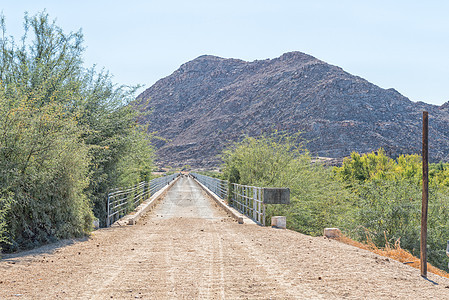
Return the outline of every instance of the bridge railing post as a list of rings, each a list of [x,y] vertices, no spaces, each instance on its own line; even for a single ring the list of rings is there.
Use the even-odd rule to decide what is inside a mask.
[[[110,198],[108,193],[107,200],[107,212],[106,227],[109,227],[110,225]]]
[[[258,215],[257,204],[258,204],[257,197],[257,193],[258,189],[254,187],[253,188],[253,198],[252,202],[253,214],[253,219],[258,219]]]

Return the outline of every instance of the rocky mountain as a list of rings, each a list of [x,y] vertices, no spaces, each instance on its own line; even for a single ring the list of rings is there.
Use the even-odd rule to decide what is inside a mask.
[[[212,56],[201,56],[184,64],[171,75],[160,80],[138,96],[137,101],[141,110],[153,111],[141,121],[149,124],[149,132],[155,132],[164,139],[155,140],[160,163],[173,166],[190,165],[197,167],[214,167],[220,162],[217,156],[224,147],[246,135],[255,136],[275,130],[294,132],[301,131],[309,149],[314,156],[340,158],[348,155],[353,151],[364,153],[383,147],[392,156],[408,153],[421,153],[421,123],[423,109],[429,111],[430,121],[430,156],[433,161],[449,160],[449,103],[439,106],[411,101],[393,89],[383,89],[357,76],[352,75],[337,67],[300,52],[289,52],[277,58],[250,62],[236,59],[228,59]]]

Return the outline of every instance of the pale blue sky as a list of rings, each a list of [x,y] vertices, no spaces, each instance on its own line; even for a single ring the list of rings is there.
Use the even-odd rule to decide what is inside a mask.
[[[75,31],[82,27],[85,38],[85,56],[86,67],[95,64],[108,70],[113,74],[116,82],[122,84],[145,84],[147,88],[159,79],[169,75],[182,64],[204,54],[248,60],[275,58],[288,51],[301,51],[346,70],[384,88],[394,88],[412,100],[438,104],[449,101],[449,1],[440,0],[412,1],[314,0],[309,1],[279,0],[227,0],[147,1],[81,0],[75,1],[1,0],[1,9],[6,18],[9,33],[17,37],[21,36],[24,11],[34,14],[45,9],[65,31]]]

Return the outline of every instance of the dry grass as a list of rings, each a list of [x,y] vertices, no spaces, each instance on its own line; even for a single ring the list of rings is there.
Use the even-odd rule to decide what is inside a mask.
[[[415,268],[420,269],[420,259],[414,256],[410,253],[400,247],[400,240],[396,241],[395,245],[391,246],[387,241],[385,248],[378,248],[368,237],[366,243],[357,242],[345,236],[342,236],[336,239],[340,241],[340,242],[373,252],[379,255],[390,258],[411,266]],[[449,273],[448,273],[433,266],[428,263],[427,266],[428,271],[443,277],[449,278]]]

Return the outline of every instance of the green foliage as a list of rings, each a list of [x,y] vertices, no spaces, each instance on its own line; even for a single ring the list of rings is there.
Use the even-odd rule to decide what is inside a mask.
[[[372,153],[360,155],[360,154],[355,152],[351,153],[350,158],[344,158],[343,164],[341,168],[334,168],[337,175],[347,182],[352,180],[363,181],[361,182],[374,178],[385,178],[389,174],[393,167],[393,162],[390,158],[386,156],[382,148],[376,153]]]
[[[272,136],[262,136],[257,138],[251,137],[246,137],[242,142],[238,143],[223,151],[223,159],[225,163],[223,169],[226,178],[232,182],[248,185],[248,184],[259,185],[272,186],[280,182],[289,181],[284,176],[291,172],[291,169],[296,167],[298,163],[302,166],[306,162],[310,162],[310,157],[298,141],[298,138],[293,136],[272,134]]]
[[[403,155],[394,160],[386,156],[382,148],[376,152],[365,154],[352,153],[350,158],[344,160],[342,167],[330,169],[312,161],[308,153],[299,146],[295,138],[270,136],[269,137],[248,138],[224,151],[224,177],[232,182],[267,187],[289,187],[291,192],[291,204],[287,206],[279,205],[267,205],[267,219],[274,215],[286,215],[288,228],[312,235],[321,235],[324,227],[340,227],[344,233],[357,240],[364,241],[367,237],[379,247],[383,247],[386,242],[393,243],[399,239],[403,248],[419,256],[421,204],[421,182],[422,172],[420,155]],[[442,269],[447,269],[447,260],[445,250],[449,225],[449,206],[448,171],[447,164],[439,163],[430,166],[431,183],[429,209],[428,228],[429,262]]]
[[[445,188],[449,187],[449,164],[447,163],[440,163],[442,162],[435,164],[430,164],[429,167],[429,176],[430,184],[434,186],[441,187],[441,188],[445,187]]]
[[[419,252],[421,212],[421,187],[411,180],[382,180],[376,179],[359,185],[353,193],[359,199],[348,212],[340,225],[348,235],[357,240],[362,241],[368,236],[378,247],[384,246],[386,242],[393,244],[396,240],[400,240],[402,248],[419,257]],[[449,204],[448,191],[436,187],[430,189],[428,219],[428,260],[434,265],[445,270],[447,266],[447,258],[445,252],[447,237],[447,233],[449,229]]]
[[[345,210],[351,201],[348,199],[349,193],[343,189],[341,183],[333,180],[331,171],[318,164],[312,164],[310,155],[303,149],[298,141],[297,137],[275,136],[264,136],[257,138],[248,137],[241,142],[236,144],[231,148],[224,151],[224,163],[223,170],[226,180],[242,184],[269,187],[290,187],[291,201],[290,206],[276,205],[267,205],[267,219],[274,215],[286,215],[289,228],[308,234],[317,235],[321,234],[324,227],[335,226],[338,222],[339,217],[338,211]]]
[[[345,218],[341,226],[346,229],[347,234],[358,240],[363,240],[367,235],[378,246],[383,246],[386,242],[393,243],[400,238],[402,248],[409,250],[415,255],[419,255],[421,204],[422,164],[420,155],[403,155],[394,160],[387,157],[382,149],[376,152],[360,155],[356,153],[352,153],[350,158],[345,159],[342,167],[334,168],[334,173],[337,179],[345,184],[352,192],[354,197],[358,198]],[[447,183],[449,182],[447,163],[430,164],[429,170],[430,192],[429,200],[428,227],[429,262],[440,268],[445,269],[447,265],[444,251],[449,227],[449,204]]]
[[[381,147],[378,151],[360,155],[359,153],[353,152],[350,157],[344,159],[342,167],[335,167],[334,170],[336,176],[348,185],[374,180],[380,180],[384,179],[391,180],[412,180],[419,183],[420,179],[422,176],[422,170],[420,166],[421,162],[421,157],[417,155],[402,155],[395,160],[391,159],[386,155],[384,150]]]
[[[449,228],[449,191],[446,186],[439,188],[431,188],[429,192],[428,231],[428,258],[431,263],[441,269],[447,270],[448,260],[446,253],[447,240],[449,240],[448,236]]]
[[[353,152],[350,157],[344,159],[342,166],[334,168],[334,173],[337,178],[349,186],[375,180],[389,180],[387,181],[402,180],[410,181],[420,186],[422,179],[422,158],[418,155],[401,155],[395,160],[387,157],[383,149],[381,148],[377,151],[361,155],[359,153]],[[437,187],[449,186],[449,164],[445,163],[429,164],[429,180],[431,185]]]
[[[5,21],[2,16],[0,25],[3,35],[0,41],[0,228],[0,243],[9,250],[31,247],[57,239],[80,236],[88,233],[92,228],[93,212],[104,224],[107,189],[112,186],[129,185],[149,177],[152,166],[153,151],[142,128],[136,125],[138,113],[130,104],[135,88],[113,86],[109,73],[96,73],[94,69],[87,70],[82,66],[83,38],[81,32],[67,34],[48,19],[48,15],[42,13],[32,17],[25,16],[25,32],[19,46],[12,38],[6,36]]]
[[[50,241],[55,238],[63,238],[71,236],[79,236],[90,229],[92,215],[88,201],[82,192],[87,185],[88,159],[88,148],[80,139],[81,131],[75,118],[66,112],[64,105],[27,90],[13,82],[0,85],[0,170],[2,174],[0,181],[2,194],[13,195],[14,200],[7,215],[8,221],[8,239],[12,244],[7,246],[15,249],[20,246],[29,247]],[[10,91],[13,87],[15,92]]]
[[[197,173],[207,176],[224,180],[227,180],[222,172],[216,171],[212,171],[208,170],[206,171],[194,171]]]
[[[105,224],[108,190],[112,187],[120,187],[129,186],[141,181],[150,179],[153,166],[154,151],[149,142],[150,137],[146,133],[146,129],[137,124],[138,112],[132,105],[132,101],[135,89],[123,86],[115,87],[111,82],[110,76],[104,73],[96,74],[92,69],[85,76],[82,101],[80,105],[80,123],[87,128],[82,137],[90,147],[91,162],[90,167],[90,183],[87,191],[93,201],[95,216],[99,218],[101,226]]]
[[[419,243],[419,224],[418,222],[420,214],[420,197],[421,193],[419,187],[411,181],[391,181],[376,179],[359,185],[357,191],[358,200],[353,208],[353,218],[346,218],[347,229],[351,232],[353,237],[362,240],[368,235],[376,245],[384,245],[386,241],[394,243],[397,239],[401,238],[401,246],[407,249],[414,249]]]
[[[3,243],[7,243],[9,242],[7,238],[7,215],[10,209],[10,207],[12,199],[9,197],[10,195],[5,196],[7,197],[1,198],[0,199],[0,245]],[[0,246],[0,254],[2,249]]]

